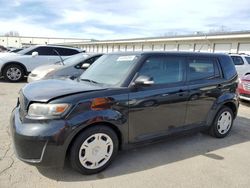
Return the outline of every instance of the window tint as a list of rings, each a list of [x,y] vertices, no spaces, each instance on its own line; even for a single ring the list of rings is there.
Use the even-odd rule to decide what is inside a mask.
[[[91,64],[95,62],[100,56],[95,56],[93,57],[88,59],[84,61],[84,63],[88,63]]]
[[[97,55],[99,56],[95,56],[91,58],[82,60],[79,64],[76,65],[76,68],[81,68],[81,66],[85,63],[93,64],[97,59],[101,57],[101,55]]]
[[[221,76],[220,75],[218,67],[217,62],[211,59],[201,58],[203,59],[191,58],[193,59],[188,59],[188,63],[189,81],[196,80],[205,79],[209,79],[217,77]]]
[[[248,64],[250,64],[250,57],[245,57],[246,61],[247,59]]]
[[[69,56],[79,53],[77,50],[64,48],[53,48],[62,56]]]
[[[38,47],[26,53],[26,55],[32,55],[33,52],[38,52],[39,55],[43,56],[47,55],[45,56],[52,56],[56,55],[55,52],[54,52],[52,47]]]
[[[183,77],[184,68],[183,64],[185,60],[184,58],[180,57],[167,57],[161,56],[163,57],[151,57],[146,60],[139,72],[140,75],[144,75],[152,77],[155,83],[158,84],[164,84],[175,83],[183,81],[184,75]]]
[[[243,65],[244,63],[243,59],[239,56],[231,56],[231,58],[232,58],[235,65]]]

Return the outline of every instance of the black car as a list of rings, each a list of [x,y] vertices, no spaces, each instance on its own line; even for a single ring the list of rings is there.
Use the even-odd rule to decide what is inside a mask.
[[[156,141],[167,136],[190,131],[205,131],[218,138],[226,137],[231,129],[238,110],[237,75],[234,65],[230,57],[224,54],[166,52],[133,52],[129,53],[115,53],[103,55],[88,69],[81,76],[78,80],[49,80],[35,82],[27,85],[21,89],[16,107],[13,111],[11,119],[11,130],[17,157],[21,160],[31,164],[42,166],[63,166],[66,156],[68,156],[73,168],[84,174],[93,174],[105,169],[113,160],[119,150],[133,147],[138,145]]]

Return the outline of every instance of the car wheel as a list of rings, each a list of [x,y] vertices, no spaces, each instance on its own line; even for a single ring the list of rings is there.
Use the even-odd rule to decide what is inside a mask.
[[[70,151],[70,162],[72,167],[81,173],[87,175],[97,173],[103,170],[109,166],[118,152],[118,147],[119,143],[118,138],[115,132],[111,128],[104,126],[99,125],[89,128],[81,133],[76,139],[73,144]]]
[[[11,65],[7,65],[4,69],[3,71],[3,75],[5,80],[11,82],[17,82],[21,81],[24,77],[24,70],[20,65],[12,64]]]
[[[228,107],[223,107],[217,114],[213,123],[209,131],[210,135],[211,135],[218,138],[223,138],[227,136],[231,130],[233,125],[234,116],[232,110]]]

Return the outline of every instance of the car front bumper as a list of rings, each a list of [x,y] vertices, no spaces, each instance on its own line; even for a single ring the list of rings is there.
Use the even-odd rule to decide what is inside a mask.
[[[45,122],[40,122],[30,123],[21,122],[19,115],[19,108],[15,108],[12,113],[10,121],[11,131],[12,136],[13,140],[15,153],[17,157],[24,162],[38,166],[59,167],[63,167],[67,148],[66,136],[66,132],[67,127],[64,120],[56,120]]]

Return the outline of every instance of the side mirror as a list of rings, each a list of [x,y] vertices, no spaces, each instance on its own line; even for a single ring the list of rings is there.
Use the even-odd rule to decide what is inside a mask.
[[[39,55],[38,52],[34,51],[33,53],[32,51],[32,57],[35,57]]]
[[[148,76],[142,75],[139,76],[139,78],[138,76],[134,82],[135,85],[149,86],[154,84],[153,78]]]
[[[90,64],[88,63],[83,63],[81,67],[81,69],[88,69],[90,66]]]

